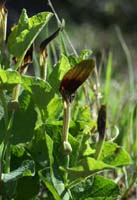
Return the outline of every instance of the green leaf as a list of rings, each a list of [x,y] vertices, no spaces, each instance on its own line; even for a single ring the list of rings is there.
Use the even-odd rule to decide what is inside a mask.
[[[44,136],[46,137],[46,141],[48,152],[48,153],[50,164],[51,169],[52,169],[53,161],[54,163],[53,152],[53,141],[49,135],[47,134]]]
[[[79,151],[78,147],[79,149],[79,140],[78,142],[77,138],[73,137],[70,133],[68,139],[69,137],[69,141],[71,145],[72,149],[72,153],[70,155],[70,165],[73,166],[77,161],[78,156],[79,152],[78,149]]]
[[[103,148],[101,155],[100,160],[103,161],[103,162],[113,166],[118,167],[126,165],[130,165],[131,164],[131,160],[130,156],[127,152],[123,147],[121,147],[115,143],[109,142],[105,142]]]
[[[14,199],[25,200],[32,199],[36,199],[37,196],[39,192],[40,187],[39,178],[37,175],[33,177],[24,177],[18,180],[16,190],[16,198]]]
[[[49,77],[49,82],[52,87],[56,93],[59,89],[59,85],[62,78],[65,72],[67,72],[70,67],[70,64],[68,58],[64,55],[62,55],[59,61],[55,67],[54,67],[52,72],[51,73]]]
[[[46,186],[54,198],[56,200],[69,200],[70,198],[69,192],[65,189],[65,186],[59,174],[56,177],[53,172],[51,174],[48,168],[47,169],[40,171],[39,170],[39,175],[43,182]]]
[[[84,49],[81,53],[78,59],[78,63],[79,62],[81,61],[89,58],[90,55],[91,57],[92,51],[93,50],[88,49]]]
[[[96,150],[92,149],[90,144],[91,140],[91,136],[90,131],[92,126],[85,126],[85,127],[81,135],[81,141],[80,152],[81,156],[91,156],[95,151]]]
[[[40,108],[45,108],[50,99],[49,96],[51,88],[49,84],[43,80],[33,77],[27,76],[22,76],[22,84],[25,89],[29,91],[32,96],[34,103]]]
[[[23,82],[21,81],[21,77],[20,75],[17,71],[11,70],[4,70],[0,69],[0,88],[5,89],[7,89],[12,87],[16,85],[17,84]]]
[[[74,115],[74,120],[78,121],[79,122],[80,121],[85,123],[86,122],[91,122],[91,115],[90,108],[86,105],[84,105],[80,106],[82,105],[77,105],[78,108],[77,108],[77,112],[76,111],[76,110],[73,110],[74,113],[75,111],[76,113]]]
[[[11,158],[10,167],[11,171],[15,170],[16,168],[20,167],[21,163],[25,160],[29,160],[33,158],[31,156],[25,148],[25,144],[21,143],[16,145],[12,145],[10,146]]]
[[[11,181],[16,181],[16,180],[25,176],[34,176],[35,172],[35,164],[33,160],[27,160],[23,162],[21,166],[17,169],[13,171],[8,174],[2,174],[2,179],[4,183],[7,183]]]
[[[50,174],[48,171],[48,169],[44,169],[46,170],[39,171],[39,175],[41,179],[47,188],[48,190],[52,195],[52,198],[53,196],[55,200],[61,200],[61,199],[58,193],[57,192],[55,187],[53,186]]]
[[[14,70],[4,70],[0,69],[0,88],[5,89],[10,89],[14,87],[15,85],[20,84],[28,91],[29,91],[33,98],[35,103],[41,107],[45,105],[45,102],[49,102],[49,100],[47,98],[47,93],[49,93],[51,89],[51,86],[46,82],[45,81],[38,78],[29,76],[21,75],[16,71]],[[41,97],[42,95],[42,99]]]
[[[81,52],[79,57],[77,57],[74,55],[73,54],[68,56],[69,61],[71,66],[73,66],[82,61],[82,60],[86,60],[87,59],[91,56],[92,52],[92,50],[88,49],[83,49],[85,50],[81,50],[83,51]]]
[[[29,18],[28,17],[25,9],[23,9],[19,20],[18,25],[14,26],[13,29],[13,30],[9,36],[8,41],[8,49],[11,54],[17,57],[24,57],[25,54],[41,31],[45,26],[46,25],[53,14],[49,12],[43,12],[39,13],[36,15]]]
[[[46,135],[45,131],[44,126],[39,127],[37,130],[35,130],[34,136],[31,142],[27,145],[26,146],[27,150],[28,149],[32,156],[35,161],[42,167],[44,167],[48,165],[49,167],[49,158],[47,146],[46,139]]]
[[[56,93],[53,98],[51,100],[47,106],[48,120],[49,122],[54,120],[58,120],[62,111],[62,102],[58,95]]]
[[[48,83],[43,80],[36,77],[29,76],[23,75],[21,77],[21,81],[23,82],[21,82],[24,88],[30,92],[31,94],[35,93],[35,87],[37,87],[38,85],[39,89],[39,91],[41,87],[43,90],[43,92],[49,92],[51,88],[51,87]]]
[[[70,193],[65,187],[64,180],[60,178],[62,177],[59,176],[59,170],[56,170],[56,174],[54,173],[52,173],[52,178],[51,176],[52,180],[53,183],[55,189],[56,187],[56,190],[58,193],[61,199],[62,200],[69,200],[70,198],[70,194],[68,193]]]
[[[115,200],[117,199],[120,192],[118,185],[113,181],[109,179],[105,178],[102,176],[96,175],[95,177],[91,177],[87,179],[83,182],[82,182],[74,187],[72,190],[72,194],[73,194],[75,200]]]
[[[16,112],[14,116],[14,119],[12,128],[11,132],[12,138],[11,137],[12,143],[12,144],[23,143],[29,141],[32,137],[34,133],[35,124],[36,120],[36,113],[34,109],[34,105],[28,92],[24,91],[21,95],[19,99],[19,108]]]
[[[89,157],[85,157],[87,158],[82,159],[78,162],[77,166],[72,167],[67,169],[63,169],[66,170],[68,172],[69,178],[70,181],[74,181],[75,179],[86,178],[89,176],[90,176],[97,172],[100,172],[106,169],[114,169],[114,167],[105,163],[101,161],[98,161],[93,158]]]

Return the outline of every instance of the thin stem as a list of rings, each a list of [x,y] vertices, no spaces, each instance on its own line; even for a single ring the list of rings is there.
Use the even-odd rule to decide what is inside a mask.
[[[10,144],[11,130],[14,118],[14,115],[15,111],[12,111],[11,116],[9,120],[9,121],[6,133],[5,146],[5,168],[4,172],[7,173],[11,172],[10,171],[10,161],[11,157],[10,152]]]
[[[65,36],[68,41],[68,42],[74,53],[77,58],[78,56],[78,54],[73,45],[69,37],[67,32],[64,30],[63,31],[63,32]],[[48,0],[48,3],[51,8],[51,9],[53,12],[56,18],[59,25],[61,24],[61,21],[58,16],[50,0]]]
[[[69,128],[70,116],[70,103],[69,103],[64,100],[63,105],[64,103],[63,107],[64,105],[64,117],[63,126],[63,130],[62,141],[65,142],[63,141],[68,141],[68,132]]]
[[[127,186],[126,190],[123,195],[122,194],[121,200],[125,200],[132,187],[135,183],[137,178],[136,179],[137,175],[136,172],[134,172],[131,183],[128,185],[127,184],[128,188]],[[127,175],[126,174],[126,176],[127,176]]]
[[[68,141],[68,134],[70,119],[70,102],[65,100],[63,100],[64,115],[63,126],[62,142],[63,142],[64,158],[64,167],[67,169],[69,166],[69,162],[70,158],[69,154],[72,152],[72,148],[69,142]],[[68,173],[66,170],[64,173],[64,181],[67,186],[68,178]]]
[[[3,51],[6,39],[7,25],[7,10],[4,4],[6,3],[2,3],[2,5],[0,5],[0,49]]]
[[[132,61],[130,52],[128,47],[124,39],[120,29],[118,26],[115,27],[117,35],[121,45],[126,56],[128,67],[129,77],[129,81],[130,91],[131,95],[134,95],[134,74],[132,66]]]
[[[7,130],[8,122],[8,113],[6,101],[3,90],[0,90],[0,98],[2,105],[4,109],[4,119],[5,127]],[[4,150],[6,147],[6,143],[4,140],[4,147],[3,148],[1,157],[0,161],[1,173],[3,172],[3,165],[4,153],[5,151]],[[0,178],[1,180],[1,176]]]
[[[69,36],[68,35],[68,34],[65,30],[63,31],[65,36],[66,36],[66,40],[67,39],[69,44],[72,49],[72,50],[77,58],[78,56],[78,54],[76,50],[71,41]]]
[[[63,34],[64,33],[60,33],[60,39],[61,49],[61,53],[65,55],[66,57],[68,54],[67,49],[64,41]]]
[[[1,172],[3,172],[3,169],[5,173],[9,173],[10,171],[10,144],[11,130],[13,122],[15,110],[16,109],[15,106],[14,102],[18,102],[18,98],[20,89],[20,85],[17,85],[13,90],[12,102],[11,107],[12,105],[12,109],[11,116],[9,117],[7,105],[6,100],[4,94],[2,90],[0,92],[0,97],[4,110],[4,117],[6,132],[5,131],[4,145],[1,158],[2,157],[0,165],[1,165]],[[6,164],[5,165],[5,166],[2,165]]]
[[[7,126],[8,122],[8,111],[5,97],[3,90],[0,90],[0,98],[2,105],[4,109],[4,114],[5,128]]]
[[[124,174],[125,178],[125,184],[127,190],[129,188],[128,179],[127,172],[125,167],[123,167],[122,170]]]
[[[95,76],[96,87],[94,91],[96,102],[97,111],[99,111],[100,102],[99,101],[99,79],[98,74],[97,67],[95,64],[95,70],[94,68]]]

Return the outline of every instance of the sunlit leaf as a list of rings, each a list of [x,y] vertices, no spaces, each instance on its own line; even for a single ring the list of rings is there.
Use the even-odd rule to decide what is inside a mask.
[[[115,143],[109,142],[105,142],[104,144],[100,158],[100,160],[110,165],[115,166],[117,167],[131,164],[131,160],[130,156],[126,150],[122,147]]]
[[[118,185],[113,181],[102,176],[96,175],[95,177],[91,177],[80,183],[73,188],[72,187],[72,192],[75,198],[75,200],[104,200],[102,199],[109,200],[113,200],[117,199],[118,196],[120,192]]]
[[[8,49],[10,53],[18,58],[20,58],[19,62],[22,61],[27,51],[30,47],[36,38],[45,26],[53,14],[49,12],[42,12],[35,15],[30,18],[28,18],[27,14],[25,9],[23,9],[19,20],[18,25],[14,26],[12,31],[8,38]]]
[[[65,72],[66,73],[70,67],[69,59],[64,55],[62,55],[60,59],[53,69],[53,70],[50,75],[49,78],[49,82],[50,84],[53,88],[55,92],[57,92],[59,87],[59,84]]]
[[[0,88],[7,89],[13,88],[16,84],[18,84],[22,82],[21,79],[21,77],[19,73],[15,71],[11,70],[4,70],[0,69]]]
[[[101,161],[98,161],[93,158],[89,157],[85,157],[85,158],[81,160],[76,164],[78,165],[67,169],[63,169],[67,171],[68,171],[69,177],[69,178],[71,181],[77,179],[87,178],[87,177],[92,175],[97,172],[107,169],[114,169],[114,167]],[[62,166],[61,169],[63,170]]]

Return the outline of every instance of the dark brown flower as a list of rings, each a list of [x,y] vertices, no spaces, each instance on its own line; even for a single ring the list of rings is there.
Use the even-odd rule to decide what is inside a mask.
[[[59,90],[62,95],[64,99],[70,99],[72,95],[73,95],[80,85],[82,85],[84,81],[88,78],[90,74],[93,70],[95,66],[95,61],[92,59],[87,59],[89,60],[84,60],[77,64],[66,73],[63,78],[60,84]]]
[[[99,135],[100,137],[104,137],[106,126],[106,106],[104,105],[102,105],[99,111],[98,115],[97,124]]]

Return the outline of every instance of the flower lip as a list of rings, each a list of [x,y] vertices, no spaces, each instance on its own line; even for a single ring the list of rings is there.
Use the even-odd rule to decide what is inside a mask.
[[[93,70],[95,65],[95,61],[92,59],[87,59],[89,60],[84,60],[77,64],[66,73],[63,78],[60,84],[59,90],[62,95],[65,99],[70,97],[71,95],[75,93],[75,92],[79,87],[79,86],[83,84],[84,81],[88,78],[90,74]]]

